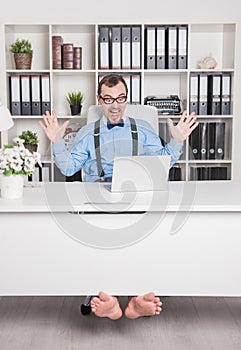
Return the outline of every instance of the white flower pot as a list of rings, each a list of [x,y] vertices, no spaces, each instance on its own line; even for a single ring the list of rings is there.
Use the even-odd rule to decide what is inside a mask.
[[[14,175],[14,174],[9,176],[1,175],[0,176],[0,181],[1,197],[7,199],[14,199],[21,198],[23,195],[24,180],[24,176],[22,175]]]

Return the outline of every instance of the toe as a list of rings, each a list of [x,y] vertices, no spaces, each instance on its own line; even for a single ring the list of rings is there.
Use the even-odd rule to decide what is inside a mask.
[[[99,294],[98,294],[101,301],[106,301],[110,300],[110,296],[107,294],[103,292],[99,292]]]
[[[153,301],[155,297],[154,293],[152,292],[145,294],[143,298],[145,299],[143,300],[149,301]]]

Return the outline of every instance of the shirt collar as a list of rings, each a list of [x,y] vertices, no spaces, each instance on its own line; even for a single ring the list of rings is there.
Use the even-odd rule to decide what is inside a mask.
[[[101,118],[104,125],[107,126],[107,117],[104,115],[102,115],[102,118]],[[127,123],[127,117],[126,116],[122,116],[124,117],[122,118],[125,124]]]

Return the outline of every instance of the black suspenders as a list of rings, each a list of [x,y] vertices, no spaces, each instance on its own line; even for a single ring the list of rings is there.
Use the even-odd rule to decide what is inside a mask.
[[[96,156],[97,165],[97,169],[99,177],[102,178],[104,177],[104,173],[101,162],[100,145],[100,119],[95,122],[94,129],[94,140]],[[129,117],[131,127],[132,143],[132,155],[134,156],[138,155],[138,134],[135,120],[134,119]]]

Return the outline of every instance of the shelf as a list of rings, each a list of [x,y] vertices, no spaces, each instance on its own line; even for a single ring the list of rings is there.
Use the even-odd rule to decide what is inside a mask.
[[[0,76],[1,81],[0,94],[8,107],[10,101],[8,75],[17,75],[48,74],[50,79],[51,110],[55,109],[61,123],[69,118],[71,124],[78,123],[82,128],[86,123],[86,117],[89,106],[96,104],[96,94],[98,81],[100,76],[111,73],[123,74],[127,81],[130,92],[132,81],[131,75],[138,75],[140,89],[140,102],[144,103],[145,96],[156,95],[164,96],[177,95],[181,100],[182,110],[189,109],[190,93],[190,74],[214,74],[231,73],[232,82],[231,89],[231,115],[198,115],[199,122],[225,122],[225,159],[219,160],[189,160],[189,137],[184,144],[183,153],[176,166],[181,168],[181,181],[191,181],[190,171],[195,166],[199,167],[220,166],[227,167],[227,180],[232,179],[233,163],[238,152],[234,148],[234,136],[237,131],[233,126],[239,117],[234,114],[236,109],[236,96],[234,80],[236,79],[235,58],[237,47],[237,23],[185,23],[181,22],[147,23],[83,23],[30,23],[25,22],[17,24],[11,23],[3,24],[2,29],[5,49],[0,54],[1,69]],[[146,40],[145,31],[147,27],[183,26],[187,27],[188,39],[187,64],[185,69],[145,69],[145,48]],[[141,30],[140,69],[99,69],[99,30],[100,26],[116,27],[139,26]],[[38,123],[42,119],[42,115],[21,115],[13,117],[15,125],[7,132],[1,133],[0,137],[1,143],[9,142],[24,129],[31,129],[39,134],[40,140],[39,150],[42,155],[42,162],[51,166],[51,179],[64,182],[65,178],[56,167],[51,156],[51,144]],[[64,43],[71,43],[75,46],[82,47],[82,69],[52,69],[53,56],[52,47],[52,36],[61,36]],[[31,70],[16,70],[12,55],[9,51],[9,45],[18,38],[25,38],[31,41],[34,52]],[[81,116],[71,116],[69,106],[66,100],[66,96],[69,91],[81,91],[84,95],[84,99]],[[198,68],[198,62],[211,54],[216,59],[217,65],[215,69],[202,69]],[[168,117],[176,122],[182,115],[174,115],[158,114],[159,130],[163,132]]]

